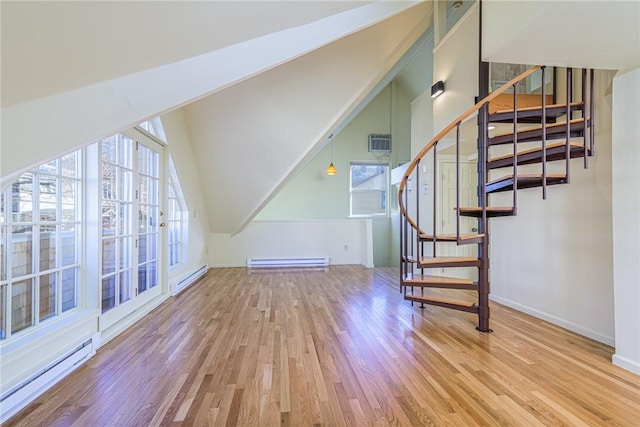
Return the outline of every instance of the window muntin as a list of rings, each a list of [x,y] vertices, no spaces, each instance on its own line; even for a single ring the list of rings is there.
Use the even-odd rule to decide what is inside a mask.
[[[173,180],[170,179],[168,189],[168,215],[167,219],[168,227],[168,250],[169,268],[173,267],[183,262],[183,257],[182,253],[183,249],[183,210],[179,199],[175,190]]]
[[[0,193],[0,340],[5,338],[77,307],[80,237],[80,219],[81,151],[76,151],[43,164],[21,175]]]
[[[389,170],[389,164],[357,162],[350,163],[350,216],[364,216],[387,215],[388,182]]]

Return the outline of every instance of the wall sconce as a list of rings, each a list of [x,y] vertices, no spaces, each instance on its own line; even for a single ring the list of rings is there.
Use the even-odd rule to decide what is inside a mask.
[[[440,80],[435,83],[431,86],[431,97],[434,98],[438,97],[440,95],[444,92],[444,82]]]

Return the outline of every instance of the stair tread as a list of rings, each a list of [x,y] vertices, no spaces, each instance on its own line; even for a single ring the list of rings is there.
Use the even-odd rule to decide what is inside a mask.
[[[513,216],[516,210],[512,207],[500,207],[492,206],[487,208],[487,217],[490,218],[505,216]],[[460,207],[460,215],[468,217],[481,218],[482,216],[482,207]]]
[[[517,152],[518,156],[535,153],[538,152],[542,152],[542,148],[540,147],[530,149]],[[566,142],[560,142],[558,143],[547,144],[546,149],[548,150],[562,147],[566,146]],[[512,158],[513,157],[513,153],[491,158],[489,161],[490,162]],[[583,144],[576,142],[570,142],[571,148],[583,148]]]
[[[540,110],[543,108],[540,106],[533,106],[531,107],[517,108],[517,112],[523,112]],[[554,104],[546,105],[546,109],[552,109],[566,107],[567,103],[561,103],[559,104]],[[496,114],[501,114],[510,113],[514,111],[514,109],[505,109],[503,110],[498,110],[492,113],[492,115]],[[568,105],[572,106],[579,106],[583,104],[582,100],[581,101],[573,102]]]
[[[514,207],[497,207],[491,206],[493,207],[486,207],[487,211],[494,212],[505,212],[512,211]],[[463,212],[471,212],[482,211],[482,207],[460,207],[460,211]]]
[[[441,298],[433,297],[426,297],[414,295],[407,294],[404,299],[412,300],[418,302],[426,302],[424,303],[434,302],[444,304],[454,305],[463,307],[467,307],[471,308],[476,307],[476,303],[472,302],[457,300],[453,300]]]
[[[540,172],[536,174],[517,174],[518,179],[524,179],[522,180],[533,179],[542,179],[543,176]],[[514,174],[509,174],[502,177],[493,180],[487,183],[487,185],[495,184],[496,183],[510,180],[514,179]],[[547,174],[547,179],[566,179],[566,174]]]
[[[548,123],[546,126],[547,130],[552,129],[566,127],[567,123],[566,120],[562,122]],[[543,128],[542,124],[537,126],[525,129],[519,131],[518,134],[521,134],[527,132],[533,132],[541,130]],[[494,135],[490,139],[508,136],[513,135],[513,131],[509,131],[511,132],[506,132]],[[579,124],[585,121],[583,118],[578,118],[570,120],[570,124]],[[588,123],[591,118],[587,118]]]
[[[440,257],[424,257],[420,259],[420,264],[436,264],[442,262],[446,262],[450,263],[461,262],[459,263],[478,261],[478,257],[461,257],[445,256]]]
[[[457,241],[457,236],[452,234],[439,234],[435,236],[437,241],[449,241],[453,242]],[[460,237],[461,240],[469,240],[477,238],[483,238],[486,234],[461,234]],[[433,234],[428,234],[424,233],[420,235],[420,239],[425,240],[433,240]]]
[[[440,276],[408,273],[403,280],[406,282],[419,281],[425,283],[446,283],[450,284],[471,285],[475,284],[474,280]]]

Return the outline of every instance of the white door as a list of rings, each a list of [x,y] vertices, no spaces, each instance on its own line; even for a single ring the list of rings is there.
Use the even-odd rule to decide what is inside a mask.
[[[101,141],[100,146],[101,187],[102,191],[101,198],[101,308],[100,329],[104,330],[160,294],[159,278],[160,242],[160,188],[162,165],[162,149],[154,143],[141,143],[128,134],[118,134]]]
[[[456,174],[456,161],[441,161],[439,165],[440,183],[438,190],[442,196],[440,200],[439,219],[439,234],[456,235],[456,229]],[[460,162],[460,206],[477,206],[477,197],[476,193],[477,173],[475,162]],[[473,244],[467,245],[459,245],[448,243],[438,243],[438,256],[477,257],[477,245]],[[475,279],[477,275],[476,268],[443,268],[442,273],[446,276]],[[476,233],[477,223],[476,218],[460,217],[460,235]]]

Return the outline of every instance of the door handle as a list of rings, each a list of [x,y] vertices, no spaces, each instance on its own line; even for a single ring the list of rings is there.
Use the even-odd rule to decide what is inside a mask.
[[[477,232],[479,230],[475,227],[474,227],[470,230],[473,232]]]

